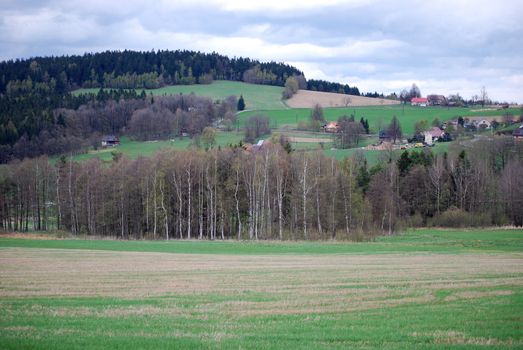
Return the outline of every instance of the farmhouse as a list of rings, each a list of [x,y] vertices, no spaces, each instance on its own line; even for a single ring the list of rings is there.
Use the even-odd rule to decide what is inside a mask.
[[[441,106],[446,105],[447,101],[444,95],[436,95],[432,94],[434,95],[428,95],[427,98],[428,104],[432,106]]]
[[[107,135],[103,137],[101,143],[102,147],[114,147],[119,145],[120,143],[120,141],[118,137],[114,135]]]
[[[480,129],[490,129],[491,127],[491,122],[488,120],[484,119],[477,122],[477,128]]]
[[[339,128],[339,126],[337,122],[330,122],[322,126],[325,132],[332,133],[337,133]]]
[[[424,133],[425,139],[425,143],[430,145],[431,144],[441,138],[445,135],[445,131],[444,131],[437,127],[433,127]]]
[[[428,102],[428,100],[427,98],[417,97],[411,99],[411,105],[413,106],[417,106],[426,107]]]

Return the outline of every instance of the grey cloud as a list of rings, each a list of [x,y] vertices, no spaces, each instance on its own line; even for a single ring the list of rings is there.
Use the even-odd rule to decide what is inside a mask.
[[[0,54],[2,59],[40,55],[55,55],[107,49],[193,49],[205,51],[217,51],[228,55],[299,62],[308,77],[333,79],[349,83],[359,82],[367,89],[387,92],[407,87],[414,80],[446,94],[460,87],[467,91],[473,91],[475,85],[492,86],[491,90],[503,94],[492,98],[523,100],[523,80],[510,78],[523,76],[523,25],[519,14],[523,12],[523,4],[511,1],[498,1],[494,4],[485,0],[470,2],[455,0],[422,3],[406,1],[373,1],[343,2],[322,7],[313,6],[277,11],[278,3],[269,4],[264,11],[232,10],[235,4],[226,5],[225,0],[161,2],[150,4],[135,0],[116,2],[102,0],[82,1],[78,0],[20,1],[6,0],[0,10]],[[33,25],[23,26],[23,19],[30,21]]]

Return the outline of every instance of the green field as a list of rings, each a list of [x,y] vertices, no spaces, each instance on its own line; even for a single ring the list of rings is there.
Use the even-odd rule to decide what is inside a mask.
[[[229,81],[216,81],[208,85],[181,85],[169,86],[157,89],[146,89],[147,94],[152,94],[157,96],[166,95],[195,93],[197,95],[212,98],[213,100],[222,99],[232,95],[237,96],[243,95],[246,105],[246,109],[281,109],[286,107],[281,99],[283,88],[275,86],[248,84],[248,83]],[[73,94],[93,93],[97,93],[100,89],[78,89]],[[143,90],[137,89],[138,94]]]
[[[445,121],[462,116],[500,116],[508,112],[510,112],[516,115],[522,111],[520,109],[480,111],[469,108],[453,108],[433,107],[419,108],[421,107],[394,105],[396,106],[368,107],[338,108],[324,108],[324,117],[329,121],[337,120],[341,116],[354,114],[356,119],[364,118],[369,120],[370,129],[373,133],[377,133],[381,127],[386,127],[394,115],[398,117],[404,134],[414,134],[414,124],[420,120],[427,120],[430,124],[435,117],[441,121]],[[247,111],[239,114],[240,126],[243,126],[247,118],[255,114],[260,114],[270,118],[271,127],[278,128],[285,126],[290,126],[295,127],[300,121],[307,122],[310,118],[310,109],[283,109],[277,110],[273,110]]]
[[[181,139],[177,138],[172,140],[146,141],[134,141],[126,137],[121,137],[121,144],[117,147],[94,150],[90,150],[89,152],[73,156],[74,161],[83,161],[94,158],[99,158],[104,161],[108,161],[112,159],[112,152],[115,151],[120,152],[131,159],[135,159],[141,156],[150,156],[162,149],[170,148],[181,149],[186,149],[194,144],[195,140],[187,137]],[[232,144],[236,144],[245,137],[242,132],[218,132],[216,135],[216,146],[226,146]],[[59,157],[54,157],[53,160],[57,159]]]
[[[481,230],[461,231],[424,229],[362,243],[332,242],[232,242],[187,241],[173,242],[90,240],[75,239],[56,240],[0,238],[0,345],[1,349],[42,348],[65,349],[137,348],[144,349],[182,348],[303,349],[441,349],[476,348],[517,349],[523,347],[523,230]]]

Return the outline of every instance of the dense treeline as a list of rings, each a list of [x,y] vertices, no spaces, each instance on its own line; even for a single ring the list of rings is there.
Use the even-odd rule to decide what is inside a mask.
[[[0,62],[0,93],[12,93],[20,86],[24,89],[40,86],[50,89],[59,93],[80,87],[143,88],[157,87],[166,84],[186,84],[199,83],[202,78],[206,84],[209,78],[216,79],[241,81],[246,71],[256,67],[260,70],[270,73],[274,78],[260,83],[266,83],[283,86],[286,78],[293,75],[302,75],[300,71],[293,67],[282,63],[270,62],[264,63],[246,58],[232,58],[214,53],[205,53],[183,50],[170,51],[166,50],[143,52],[126,50],[55,57],[38,57],[27,59]]]
[[[161,152],[154,157],[131,160],[121,157],[106,165],[96,158],[81,164],[63,157],[53,167],[45,157],[11,163],[0,168],[0,224],[6,230],[55,229],[67,230],[75,234],[162,239],[180,238],[221,239],[231,238],[254,239],[311,239],[354,238],[370,232],[392,233],[402,225],[470,225],[523,224],[523,146],[503,136],[492,143],[479,141],[471,148],[454,155],[433,156],[430,152],[406,152],[397,160],[385,160],[370,170],[358,156],[341,162],[326,157],[320,152],[288,152],[276,142],[247,150],[239,146],[225,149],[170,151]]]
[[[209,125],[217,118],[233,120],[236,106],[236,98],[232,97],[221,102],[193,95],[179,95],[155,97],[147,96],[144,91],[140,95],[133,90],[101,90],[97,94],[75,96],[71,95],[50,107],[43,110],[43,116],[38,118],[32,114],[22,120],[18,127],[10,120],[5,128],[0,125],[0,140],[4,140],[6,144],[0,145],[0,162],[4,163],[14,159],[22,159],[26,157],[34,157],[44,154],[77,153],[91,146],[97,147],[103,134],[126,134],[138,140],[166,139],[184,134],[195,135],[200,133],[204,127]],[[49,100],[31,96],[32,106],[50,104]],[[12,103],[9,108],[20,108],[16,112],[23,113],[24,109]]]
[[[360,95],[360,90],[356,87],[351,87],[347,84],[343,84],[321,80],[317,80],[311,79],[307,81],[307,90],[337,93],[355,95]]]

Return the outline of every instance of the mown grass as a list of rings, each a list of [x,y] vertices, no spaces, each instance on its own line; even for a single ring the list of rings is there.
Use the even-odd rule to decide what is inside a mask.
[[[457,349],[468,348],[517,349],[523,347],[523,268],[523,230],[437,230],[423,229],[364,243],[303,242],[150,242],[63,240],[0,239],[0,349],[70,349],[74,348],[97,349],[199,349],[203,348],[230,349]],[[82,295],[83,288],[91,290],[98,285],[100,294]]]
[[[375,133],[388,124],[394,115],[398,117],[404,134],[413,134],[414,130],[414,126],[417,121],[426,120],[430,123],[437,117],[441,122],[462,116],[502,116],[507,110],[479,110],[472,108],[459,108],[427,107],[423,108],[412,106],[407,106],[395,105],[393,106],[367,107],[339,108],[324,108],[324,115],[327,121],[332,121],[336,120],[343,115],[355,115],[355,119],[359,121],[361,118],[368,119],[371,131]],[[276,128],[284,126],[295,126],[300,122],[306,122],[310,120],[311,109],[285,109],[275,110],[270,110],[249,111],[239,114],[239,118],[240,126],[242,126],[247,118],[255,114],[260,114],[269,117],[271,127]],[[516,115],[520,113],[520,109],[513,108],[508,111]]]
[[[157,89],[145,89],[146,93],[156,96],[180,94],[189,94],[193,93],[200,96],[208,97],[214,100],[222,100],[229,96],[233,95],[238,98],[243,95],[246,105],[246,109],[281,109],[286,107],[281,99],[283,88],[275,86],[249,84],[242,82],[226,81],[218,80],[210,84],[180,85],[168,86]],[[100,89],[81,89],[74,91],[74,94],[97,93]],[[142,89],[136,89],[137,93],[141,93]]]
[[[265,254],[359,254],[390,253],[419,252],[446,253],[479,252],[523,252],[523,229],[461,230],[419,229],[388,237],[380,237],[370,242],[352,243],[331,241],[327,242],[309,242],[303,241],[293,242],[285,241],[281,242],[273,241],[201,241],[192,240],[172,241],[139,241],[83,239],[39,240],[23,239],[0,237],[0,248],[7,247],[64,249],[80,249],[122,251],[197,254],[250,254],[254,255]]]

